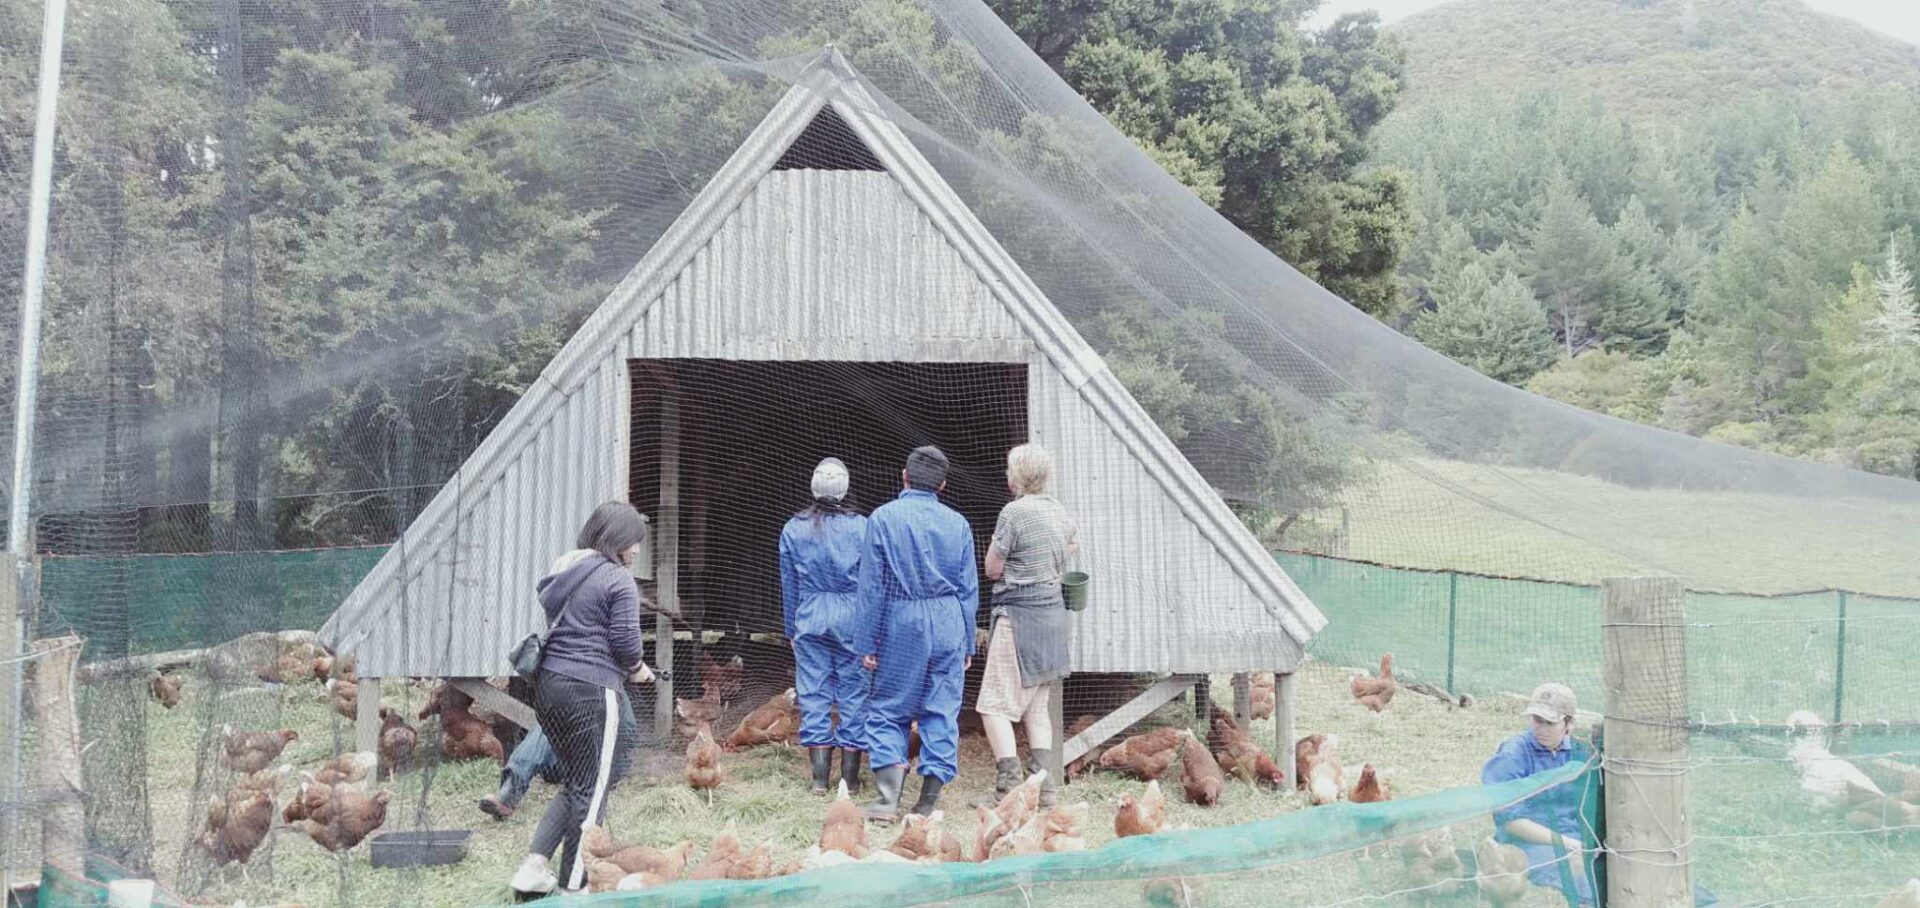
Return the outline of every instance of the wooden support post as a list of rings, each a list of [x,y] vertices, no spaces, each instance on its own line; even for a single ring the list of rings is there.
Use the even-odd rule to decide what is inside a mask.
[[[1296,764],[1293,757],[1296,737],[1295,706],[1296,683],[1294,674],[1290,672],[1276,672],[1274,724],[1276,731],[1275,759],[1282,769],[1287,790],[1297,790]]]
[[[475,704],[505,718],[526,730],[531,730],[537,726],[537,720],[531,707],[479,678],[448,678],[449,684],[474,700]]]
[[[0,798],[18,803],[25,800],[22,792],[16,790],[21,774],[21,749],[24,743],[16,711],[22,691],[23,664],[19,660],[20,647],[19,624],[21,600],[24,592],[21,588],[22,578],[12,552],[0,552],[0,658],[6,661],[0,664],[0,736],[4,736],[6,752],[0,763]],[[21,810],[0,810],[0,847],[8,859],[0,870],[8,885],[12,884],[13,856],[19,842],[18,827]],[[6,898],[11,893],[0,893],[0,898]]]
[[[32,711],[35,733],[39,808],[41,812],[42,862],[76,874],[84,874],[86,842],[84,785],[82,780],[77,701],[75,694],[76,672],[83,643],[81,638],[72,635],[34,641],[30,659],[34,673]]]
[[[1063,680],[1056,680],[1048,685],[1049,709],[1053,747],[1047,765],[1040,767],[1048,773],[1048,777],[1057,785],[1066,785],[1064,767],[1066,762],[1063,758],[1065,740]]]
[[[1232,678],[1234,721],[1239,728],[1248,731],[1251,727],[1252,700],[1251,695],[1251,677],[1249,673],[1235,673]]]
[[[1677,578],[1616,578],[1603,581],[1603,682],[1605,687],[1604,762],[1607,848],[1625,859],[1607,862],[1607,895],[1609,904],[1650,908],[1689,906],[1694,904],[1688,802],[1689,741],[1684,593]]]
[[[377,753],[382,724],[379,712],[381,704],[382,679],[373,677],[361,677],[356,686],[356,751]]]
[[[1203,675],[1174,675],[1160,681],[1111,713],[1099,719],[1086,729],[1058,747],[1059,757],[1063,764],[1073,762],[1095,747],[1115,736],[1194,686]]]
[[[681,514],[680,439],[681,433],[677,394],[670,384],[663,384],[661,416],[661,473],[657,514],[657,537],[652,548],[656,559],[654,569],[661,613],[656,616],[655,668],[659,676],[655,684],[654,720],[656,735],[663,741],[671,734],[674,722],[674,694],[676,687],[672,620],[668,615],[683,614],[679,588],[679,545]]]

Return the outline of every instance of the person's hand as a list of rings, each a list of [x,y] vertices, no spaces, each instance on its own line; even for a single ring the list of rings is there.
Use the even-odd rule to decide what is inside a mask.
[[[641,684],[646,684],[653,683],[655,679],[655,674],[644,662],[639,664],[635,670],[628,677],[628,681],[632,683]]]
[[[877,655],[867,655],[862,658],[861,662],[864,668],[869,671],[876,671],[878,666]]]
[[[969,656],[964,659],[963,667],[963,671],[970,670],[973,660],[972,656]]]

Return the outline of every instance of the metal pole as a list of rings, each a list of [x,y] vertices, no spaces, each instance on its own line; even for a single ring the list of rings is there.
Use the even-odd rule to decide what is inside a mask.
[[[1836,590],[1838,604],[1837,637],[1833,723],[1838,724],[1843,721],[1843,716],[1848,596],[1846,590]]]
[[[9,526],[9,549],[23,564],[32,554],[29,527],[29,508],[32,445],[36,412],[42,301],[44,292],[47,236],[55,131],[55,119],[66,0],[47,0],[41,55],[22,298],[20,304],[19,353]]]
[[[4,680],[8,715],[6,769],[9,803],[0,819],[0,839],[4,839],[4,867],[0,874],[8,898],[14,889],[14,851],[17,842],[22,795],[20,750],[22,741],[21,710],[22,649],[33,604],[32,563],[33,544],[29,523],[34,427],[37,404],[42,301],[44,296],[47,239],[60,67],[63,47],[66,0],[47,0],[44,13],[30,191],[30,202],[21,299],[8,546],[14,558],[15,576],[10,579],[18,585],[17,611],[12,619],[12,645],[0,656],[5,658]]]
[[[1455,678],[1458,573],[1449,572],[1448,612],[1447,629],[1446,688],[1449,695],[1456,693]]]

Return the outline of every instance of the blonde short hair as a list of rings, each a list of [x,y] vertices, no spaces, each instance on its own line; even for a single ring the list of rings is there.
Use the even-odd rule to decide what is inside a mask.
[[[1054,473],[1053,459],[1046,449],[1036,444],[1022,444],[1011,449],[1008,455],[1007,479],[1016,496],[1032,495],[1045,493]]]

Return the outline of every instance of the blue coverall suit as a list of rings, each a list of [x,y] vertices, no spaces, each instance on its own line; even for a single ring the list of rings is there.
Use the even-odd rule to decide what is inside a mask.
[[[918,721],[921,745],[919,774],[949,782],[957,775],[958,713],[962,703],[965,661],[974,650],[979,599],[979,582],[972,531],[964,518],[929,491],[909,490],[874,511],[869,520],[861,568],[858,652],[878,657],[868,704],[865,731],[870,765],[878,769],[906,763],[909,724]]]
[[[785,634],[792,641],[796,663],[796,689],[801,717],[799,743],[803,746],[865,750],[864,723],[869,677],[860,664],[855,637],[861,557],[866,543],[867,519],[859,514],[832,514],[815,519],[802,514],[787,521],[779,540]],[[832,715],[838,709],[838,729]]]
[[[1581,842],[1586,841],[1580,814],[1581,791],[1579,785],[1571,781],[1541,792],[1526,800],[1494,812],[1496,841],[1520,848],[1527,855],[1529,880],[1535,885],[1556,888],[1561,885],[1561,874],[1572,872],[1564,861],[1557,862],[1554,847],[1520,841],[1506,831],[1506,824],[1515,819],[1530,819],[1552,831]],[[1493,784],[1522,778],[1562,767],[1570,762],[1585,763],[1592,753],[1588,746],[1569,737],[1565,738],[1558,749],[1550,751],[1540,745],[1531,732],[1523,732],[1504,741],[1482,769],[1482,784]],[[1589,864],[1585,877],[1575,878],[1575,888],[1582,902],[1593,901],[1592,868]]]

